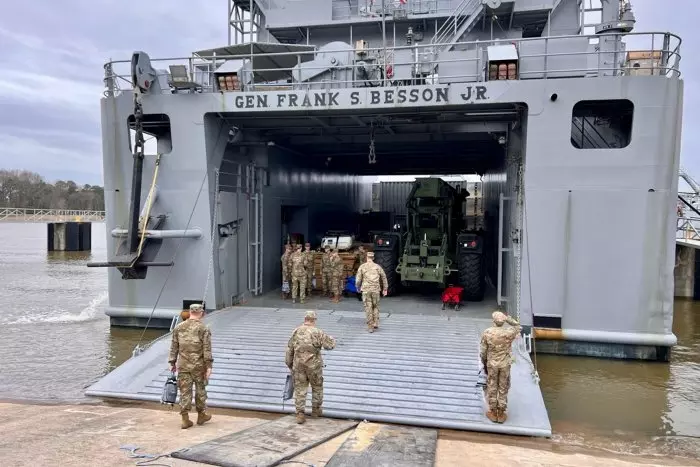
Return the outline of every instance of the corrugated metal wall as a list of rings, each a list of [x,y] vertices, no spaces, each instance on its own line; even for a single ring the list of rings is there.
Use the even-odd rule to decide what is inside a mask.
[[[412,188],[413,182],[404,181],[406,182],[383,182],[375,183],[373,187],[373,210],[387,211],[397,215],[406,215],[406,200]],[[474,209],[475,203],[477,208],[476,213],[476,228],[482,225],[483,219],[482,215],[483,213],[482,182],[450,181],[448,184],[454,187],[461,186],[469,191],[470,195],[465,204],[465,213],[467,217],[468,225],[471,229],[474,224],[474,217],[475,213]]]

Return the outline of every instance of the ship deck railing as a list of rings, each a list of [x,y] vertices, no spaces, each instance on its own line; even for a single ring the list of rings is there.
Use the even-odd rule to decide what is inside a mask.
[[[53,209],[28,208],[6,207],[0,209],[0,221],[31,222],[56,221],[74,221],[78,220],[85,221],[104,221],[105,215],[105,211],[93,210]]]
[[[680,78],[680,56],[681,37],[669,32],[640,32],[621,34],[607,34],[607,38],[618,36],[623,40],[615,42],[618,50],[601,50],[597,47],[567,51],[578,40],[587,39],[589,45],[601,40],[601,35],[572,35],[481,41],[454,42],[455,50],[477,50],[470,56],[460,57],[458,53],[439,54],[434,44],[427,43],[408,46],[364,49],[370,56],[374,55],[394,69],[400,66],[421,66],[438,72],[424,76],[422,80],[403,84],[482,83],[488,81],[487,47],[501,45],[515,45],[520,65],[529,60],[527,70],[519,65],[517,80],[583,77],[594,78],[609,76],[647,75],[675,78]],[[358,78],[355,72],[362,65],[355,62],[339,65],[338,70],[351,70],[351,79],[333,79],[325,81],[295,82],[294,77],[301,75],[296,67],[255,67],[256,63],[273,64],[275,60],[303,64],[305,71],[323,71],[329,69],[328,65],[309,63],[321,54],[354,54],[352,49],[337,50],[321,49],[311,46],[290,45],[298,50],[258,54],[252,44],[249,52],[233,55],[218,55],[210,49],[205,56],[200,52],[187,57],[151,58],[152,65],[157,71],[173,65],[186,65],[192,82],[198,85],[189,92],[221,92],[216,82],[217,71],[224,63],[234,60],[242,65],[247,62],[253,64],[239,79],[247,73],[254,77],[251,83],[240,82],[240,87],[234,90],[247,92],[281,90],[331,89],[367,87],[385,87],[400,84],[389,77],[374,79]],[[115,96],[132,89],[129,60],[118,60],[105,63],[105,96]],[[397,53],[403,49],[415,49],[417,54],[427,58],[419,63],[396,61]],[[465,63],[464,67],[449,67],[455,69],[476,70],[476,73],[440,74],[439,64]],[[543,53],[530,53],[521,51],[534,41],[541,41]],[[579,57],[580,67],[560,66],[562,57]],[[640,57],[632,66],[627,60],[630,54]],[[171,94],[174,90],[164,86],[163,93]],[[275,76],[273,80],[260,79],[262,75]],[[249,47],[236,46],[240,51]],[[608,65],[612,57],[614,65]],[[264,46],[274,45],[257,43]]]

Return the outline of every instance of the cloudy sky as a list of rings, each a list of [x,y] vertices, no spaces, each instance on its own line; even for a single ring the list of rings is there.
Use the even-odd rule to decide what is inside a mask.
[[[133,50],[145,50],[153,57],[184,56],[195,50],[224,45],[227,40],[226,17],[227,0],[206,0],[211,8],[192,8],[193,2],[181,0],[154,0],[137,2],[133,0],[35,0],[8,3],[0,15],[0,168],[33,170],[50,180],[71,179],[79,183],[102,184],[99,101],[103,88],[103,63],[109,59],[129,59]],[[682,70],[685,81],[685,101],[682,163],[700,180],[700,133],[695,129],[700,121],[700,62],[694,56],[700,48],[700,33],[697,29],[700,15],[700,0],[632,0],[637,22],[636,31],[672,31],[684,38]]]

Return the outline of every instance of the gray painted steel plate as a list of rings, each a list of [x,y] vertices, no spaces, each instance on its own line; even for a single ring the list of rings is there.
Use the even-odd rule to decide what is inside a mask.
[[[251,428],[173,452],[171,456],[175,458],[225,467],[271,467],[291,458],[340,435],[356,426],[358,422],[325,418],[310,419],[303,425],[297,425],[294,416],[287,416],[276,420],[260,424]]]
[[[534,436],[551,436],[551,428],[539,386],[533,379],[530,359],[524,350],[515,352],[517,362],[512,366],[508,418],[505,424],[493,424],[485,416],[483,391],[477,387],[479,339],[481,331],[489,325],[489,321],[464,317],[421,316],[402,314],[381,315],[380,330],[370,335],[364,324],[355,319],[364,316],[357,312],[320,310],[317,325],[338,339],[336,350],[324,352],[324,416],[442,428]],[[286,345],[293,328],[302,322],[304,310],[236,307],[212,313],[206,319],[213,335],[214,369],[207,389],[209,406],[283,413],[293,413],[293,401],[281,401],[287,369],[283,361]],[[168,370],[167,357],[170,343],[167,337],[156,341],[140,355],[127,361],[89,388],[86,395],[136,400],[159,401]],[[310,391],[306,407],[310,411]],[[513,346],[522,345],[520,338]]]

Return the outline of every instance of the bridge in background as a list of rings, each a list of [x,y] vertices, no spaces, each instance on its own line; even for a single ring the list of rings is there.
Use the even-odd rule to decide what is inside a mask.
[[[105,211],[80,210],[54,209],[15,208],[0,208],[0,222],[60,222],[89,221],[104,221],[105,215]]]

